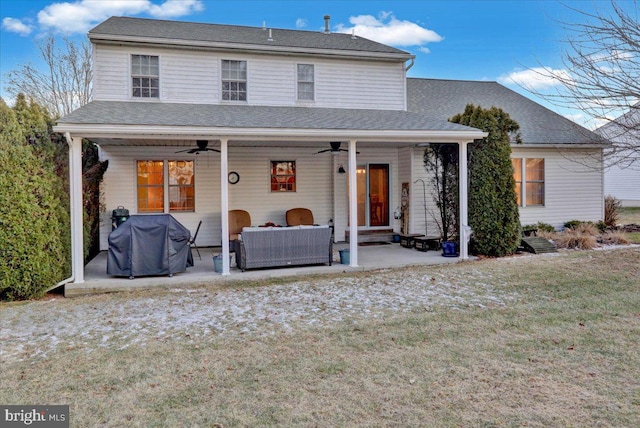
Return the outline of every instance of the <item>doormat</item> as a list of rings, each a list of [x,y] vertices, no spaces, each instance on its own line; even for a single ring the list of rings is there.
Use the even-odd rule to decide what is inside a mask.
[[[372,246],[381,245],[385,245],[392,244],[389,242],[361,242],[363,243],[359,243],[358,246]]]

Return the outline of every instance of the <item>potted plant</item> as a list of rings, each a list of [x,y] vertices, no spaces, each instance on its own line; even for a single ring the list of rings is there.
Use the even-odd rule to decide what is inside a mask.
[[[423,159],[426,171],[430,174],[430,180],[433,190],[433,198],[438,210],[438,216],[432,215],[439,229],[443,257],[455,257],[459,256],[456,237],[459,236],[457,219],[458,215],[458,150],[456,144],[434,143],[425,148]]]

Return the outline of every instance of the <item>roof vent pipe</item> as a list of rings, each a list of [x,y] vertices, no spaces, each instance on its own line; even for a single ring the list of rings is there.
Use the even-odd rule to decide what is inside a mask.
[[[273,29],[269,29],[269,32],[268,41],[273,41],[272,30]]]
[[[266,25],[266,21],[263,21],[262,29],[265,30],[267,29]]]
[[[325,28],[324,33],[326,34],[330,34],[330,15],[326,15],[324,16],[325,24]]]

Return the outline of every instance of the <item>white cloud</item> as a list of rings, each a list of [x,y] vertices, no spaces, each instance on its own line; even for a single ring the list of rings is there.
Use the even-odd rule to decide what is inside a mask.
[[[41,10],[38,14],[38,21],[44,28],[67,34],[84,33],[95,25],[111,16],[124,16],[145,13],[155,17],[164,18],[183,16],[195,12],[203,10],[204,6],[201,0],[166,0],[160,4],[155,4],[148,0],[113,0],[109,1],[97,0],[81,0],[73,2],[54,3]]]
[[[17,33],[22,36],[27,36],[32,32],[33,28],[32,26],[24,23],[21,20],[9,17],[5,17],[2,21],[2,28],[7,31]]]
[[[418,46],[422,52],[428,53],[429,51],[424,45],[428,43],[439,42],[444,38],[435,32],[410,21],[397,19],[392,12],[380,12],[379,16],[365,15],[353,16],[349,18],[350,26],[340,24],[336,26],[338,32],[351,34],[354,30],[356,36],[362,37],[382,43],[394,46],[406,47],[411,46]]]
[[[572,114],[565,114],[564,117],[576,123],[584,123],[585,118],[584,114],[580,113],[576,113]]]
[[[196,12],[201,11],[205,8],[200,0],[167,0],[160,5],[156,5],[152,4],[149,9],[149,12],[152,16],[160,18],[166,18],[184,16]]]
[[[562,85],[562,81],[571,81],[570,73],[566,70],[562,69],[553,69],[550,67],[536,67],[531,69],[514,71],[510,73],[499,76],[497,80],[500,84],[511,85],[515,84],[530,90],[542,90],[549,89],[556,86]]]
[[[308,23],[308,20],[305,18],[298,18],[296,21],[296,28],[303,28],[307,27]]]

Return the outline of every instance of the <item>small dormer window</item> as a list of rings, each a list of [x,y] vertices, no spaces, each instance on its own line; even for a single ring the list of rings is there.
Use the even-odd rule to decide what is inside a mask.
[[[314,65],[308,64],[297,64],[297,84],[298,100],[305,101],[314,101]]]
[[[229,101],[247,101],[247,61],[229,60],[222,60],[222,100]]]
[[[135,98],[159,98],[159,57],[148,55],[132,55],[131,60],[132,95]]]

